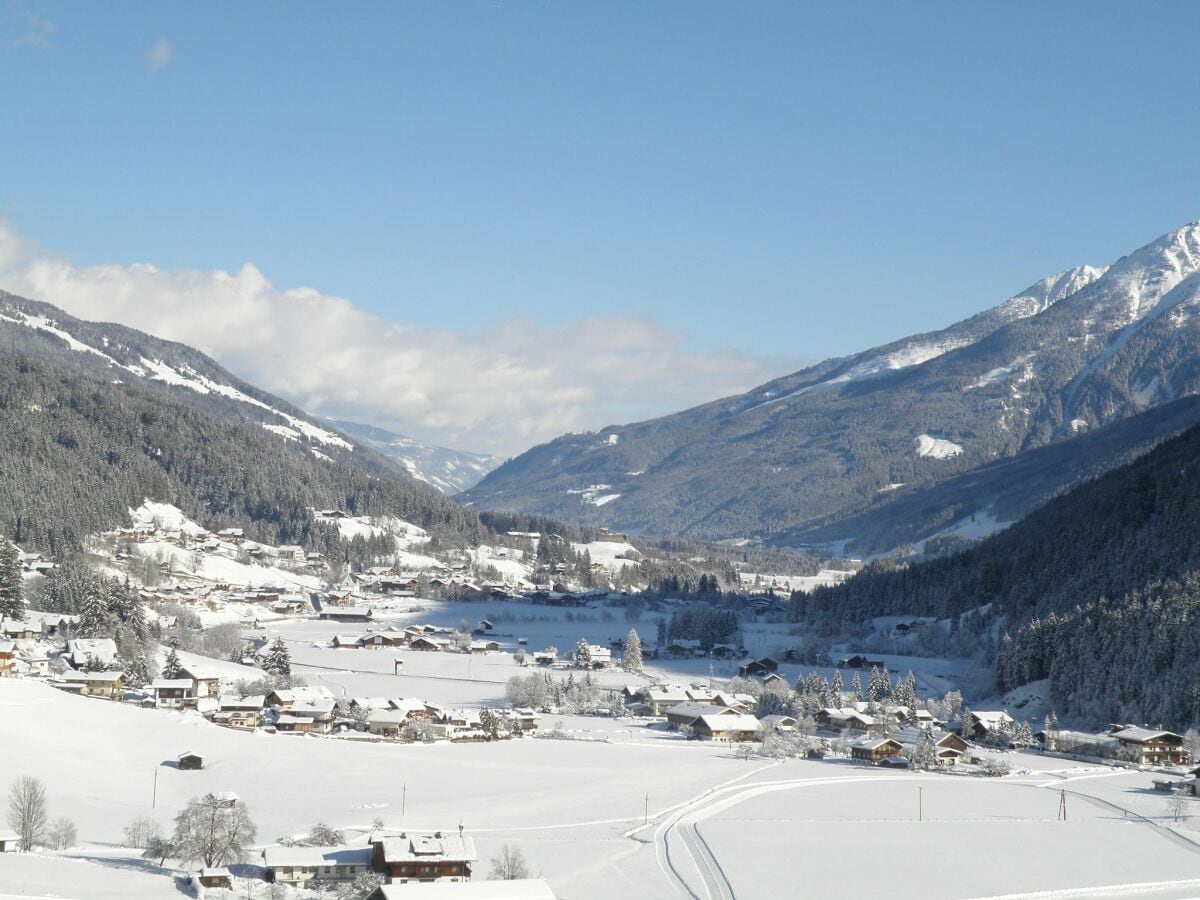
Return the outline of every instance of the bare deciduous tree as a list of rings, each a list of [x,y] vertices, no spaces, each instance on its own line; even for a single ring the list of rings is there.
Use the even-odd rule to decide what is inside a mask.
[[[57,817],[50,825],[46,833],[46,844],[54,850],[64,850],[74,846],[77,842],[77,829],[72,821],[64,817]]]
[[[173,842],[176,856],[183,862],[202,862],[205,867],[220,866],[239,861],[244,857],[246,848],[255,838],[257,831],[243,802],[239,800],[231,802],[210,793],[201,797],[193,798],[177,816]]]
[[[162,836],[162,829],[158,822],[148,817],[135,817],[125,828],[123,834],[123,843],[124,847],[144,849],[148,848],[153,840]]]
[[[43,840],[48,821],[45,786],[41,780],[31,776],[22,776],[11,787],[9,795],[8,824],[17,832],[20,849],[27,852]]]
[[[491,859],[491,870],[488,877],[492,880],[517,880],[531,877],[530,870],[520,849],[506,844],[502,847],[500,856]]]

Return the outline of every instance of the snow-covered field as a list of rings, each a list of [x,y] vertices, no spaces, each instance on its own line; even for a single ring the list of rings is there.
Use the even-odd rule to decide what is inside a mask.
[[[1048,896],[1195,896],[1200,890],[1200,849],[1186,825],[1171,830],[1163,797],[1148,790],[1151,776],[1020,754],[1006,755],[1020,772],[996,779],[886,772],[838,761],[743,761],[724,747],[653,735],[637,724],[597,720],[595,737],[610,736],[611,743],[527,739],[496,744],[446,745],[367,744],[306,737],[244,733],[213,726],[199,717],[70,696],[34,681],[0,680],[0,718],[10,724],[0,764],[0,786],[29,773],[47,782],[51,815],[71,817],[88,845],[117,842],[123,826],[136,815],[152,815],[165,825],[188,798],[202,792],[232,790],[246,800],[262,842],[305,829],[318,820],[352,828],[380,816],[389,827],[447,828],[462,822],[485,860],[504,844],[516,844],[563,898],[674,896],[684,881],[698,897],[832,897],[849,889],[899,898],[961,898],[1065,890]],[[167,877],[145,875],[125,861],[97,865],[95,879],[79,876],[80,862],[61,862],[62,882],[55,882],[45,860],[0,855],[0,894],[79,897],[166,896],[175,890]],[[186,749],[206,755],[206,769],[186,772],[162,764]],[[1059,790],[1067,791],[1068,821],[1058,821]],[[112,850],[100,847],[77,854],[107,858]],[[1162,889],[1130,887],[1152,882],[1170,882]]]

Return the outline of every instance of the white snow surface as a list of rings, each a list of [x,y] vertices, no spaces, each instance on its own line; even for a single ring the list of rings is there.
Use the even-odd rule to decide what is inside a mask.
[[[625,542],[594,541],[587,543],[575,542],[571,544],[575,552],[580,553],[587,552],[593,564],[600,564],[606,569],[612,571],[618,571],[627,566],[637,566],[641,555],[633,545]]]
[[[173,505],[145,499],[137,509],[130,509],[129,514],[134,528],[145,528],[156,527],[161,530],[194,536],[205,532],[204,528],[191,520]]]
[[[563,728],[612,742],[526,740],[472,745],[357,744],[316,738],[244,733],[211,725],[198,716],[74,697],[32,681],[4,679],[0,681],[0,713],[17,738],[0,757],[0,785],[27,773],[47,782],[51,812],[74,820],[84,843],[117,842],[125,823],[143,814],[169,828],[173,816],[190,797],[209,791],[233,791],[246,803],[262,841],[303,830],[320,820],[341,828],[366,828],[377,815],[389,830],[455,828],[460,820],[485,861],[506,844],[517,847],[562,898],[610,898],[616,885],[627,898],[675,896],[681,879],[698,897],[795,897],[796,869],[788,863],[798,846],[827,863],[805,869],[804,897],[845,894],[847,867],[855,867],[855,892],[908,900],[940,900],[1053,891],[1048,897],[1194,896],[1197,883],[1194,847],[1173,834],[1162,797],[1149,790],[1152,774],[1094,767],[1028,754],[1002,754],[1018,772],[1000,779],[882,771],[841,761],[745,762],[722,746],[684,740],[631,721],[568,719]],[[126,878],[126,896],[160,896],[142,867],[54,861],[51,875],[47,856],[0,855],[0,891],[108,900],[121,896],[114,878]],[[161,765],[186,749],[206,756],[205,769],[185,772]],[[1068,789],[1069,821],[1056,821],[1060,789]],[[938,848],[937,865],[910,865],[932,846]],[[101,861],[120,851],[98,849],[88,854]],[[151,809],[152,773],[157,770],[157,805]],[[61,723],[70,722],[73,741],[62,740]],[[642,827],[647,793],[651,823]],[[918,787],[923,815],[917,822]]]
[[[215,382],[187,367],[180,371],[161,361],[143,359],[142,364],[151,374],[151,378],[203,394],[214,393],[264,410],[284,419],[292,429],[310,439],[326,445],[352,450],[354,446],[338,434],[283,412],[232,387]]]
[[[920,434],[915,439],[915,446],[917,455],[922,458],[947,459],[960,455],[963,451],[963,446],[945,439],[935,438],[927,434]]]
[[[595,484],[581,489],[568,489],[567,494],[572,495],[579,495],[583,501],[597,507],[605,505],[621,497],[621,493],[605,493],[611,490],[611,484]]]

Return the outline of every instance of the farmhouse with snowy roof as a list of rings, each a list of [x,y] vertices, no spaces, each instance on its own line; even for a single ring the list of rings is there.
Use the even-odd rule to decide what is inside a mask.
[[[706,714],[699,717],[691,726],[693,734],[701,740],[724,742],[735,742],[760,740],[761,725],[753,716],[729,711],[724,711],[717,714]]]
[[[1014,719],[1004,710],[993,711],[971,710],[968,721],[965,725],[963,737],[978,740],[983,740],[997,733],[1003,734],[1011,730],[1015,723]]]
[[[865,738],[851,745],[851,756],[853,760],[879,766],[887,758],[900,756],[904,747],[896,740],[889,738]]]
[[[66,671],[54,686],[67,691],[85,696],[93,696],[108,700],[122,700],[125,677],[121,671],[101,671],[97,672],[77,671]]]
[[[396,836],[378,837],[372,840],[373,856],[373,868],[394,883],[437,881],[468,881],[471,877],[473,863],[478,859],[473,840],[468,837],[438,831],[430,833],[407,832]]]
[[[73,639],[68,641],[67,648],[69,660],[74,668],[81,669],[90,663],[106,667],[111,666],[116,662],[117,648],[114,640],[110,638],[98,639]]]
[[[1123,753],[1141,765],[1181,765],[1189,762],[1190,755],[1183,745],[1185,738],[1172,732],[1127,725],[1112,731],[1112,737],[1116,738]]]
[[[335,883],[352,881],[360,875],[371,870],[373,853],[372,846],[356,847],[341,846],[329,847],[270,846],[264,849],[261,856],[262,864],[266,871],[268,882],[301,887],[313,882]]]

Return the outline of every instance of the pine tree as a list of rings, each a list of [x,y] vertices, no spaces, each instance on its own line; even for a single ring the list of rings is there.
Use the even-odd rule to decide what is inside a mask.
[[[24,604],[22,599],[23,579],[18,552],[16,545],[4,538],[0,538],[0,617],[21,620],[24,616]]]
[[[842,698],[843,684],[841,670],[835,670],[831,686],[831,690],[835,702],[831,705],[841,706],[842,702]]]
[[[574,658],[575,663],[578,668],[587,669],[591,669],[592,661],[590,646],[586,638],[580,638],[575,649]]]
[[[178,640],[172,639],[162,670],[162,677],[165,679],[176,679],[180,677],[182,665],[178,656],[177,650]]]
[[[873,666],[870,674],[867,691],[867,702],[874,703],[884,694],[882,677],[878,667]]]
[[[928,730],[924,730],[917,745],[911,752],[909,761],[911,769],[928,770],[937,767],[937,751],[932,732]]]
[[[640,639],[635,629],[631,628],[625,640],[622,665],[625,670],[631,672],[640,672],[643,667],[643,661],[641,643]]]
[[[144,653],[140,652],[125,661],[123,669],[127,682],[130,686],[139,688],[144,686],[152,680],[149,663]]]
[[[110,634],[112,624],[103,591],[99,586],[94,586],[83,599],[79,614],[79,622],[77,628],[78,635],[85,638],[92,638],[104,636]]]
[[[291,673],[290,655],[282,639],[277,637],[271,645],[263,664],[263,669],[270,674],[280,677],[290,677]]]
[[[863,701],[863,696],[860,673],[856,671],[852,676],[851,689],[855,703]]]

